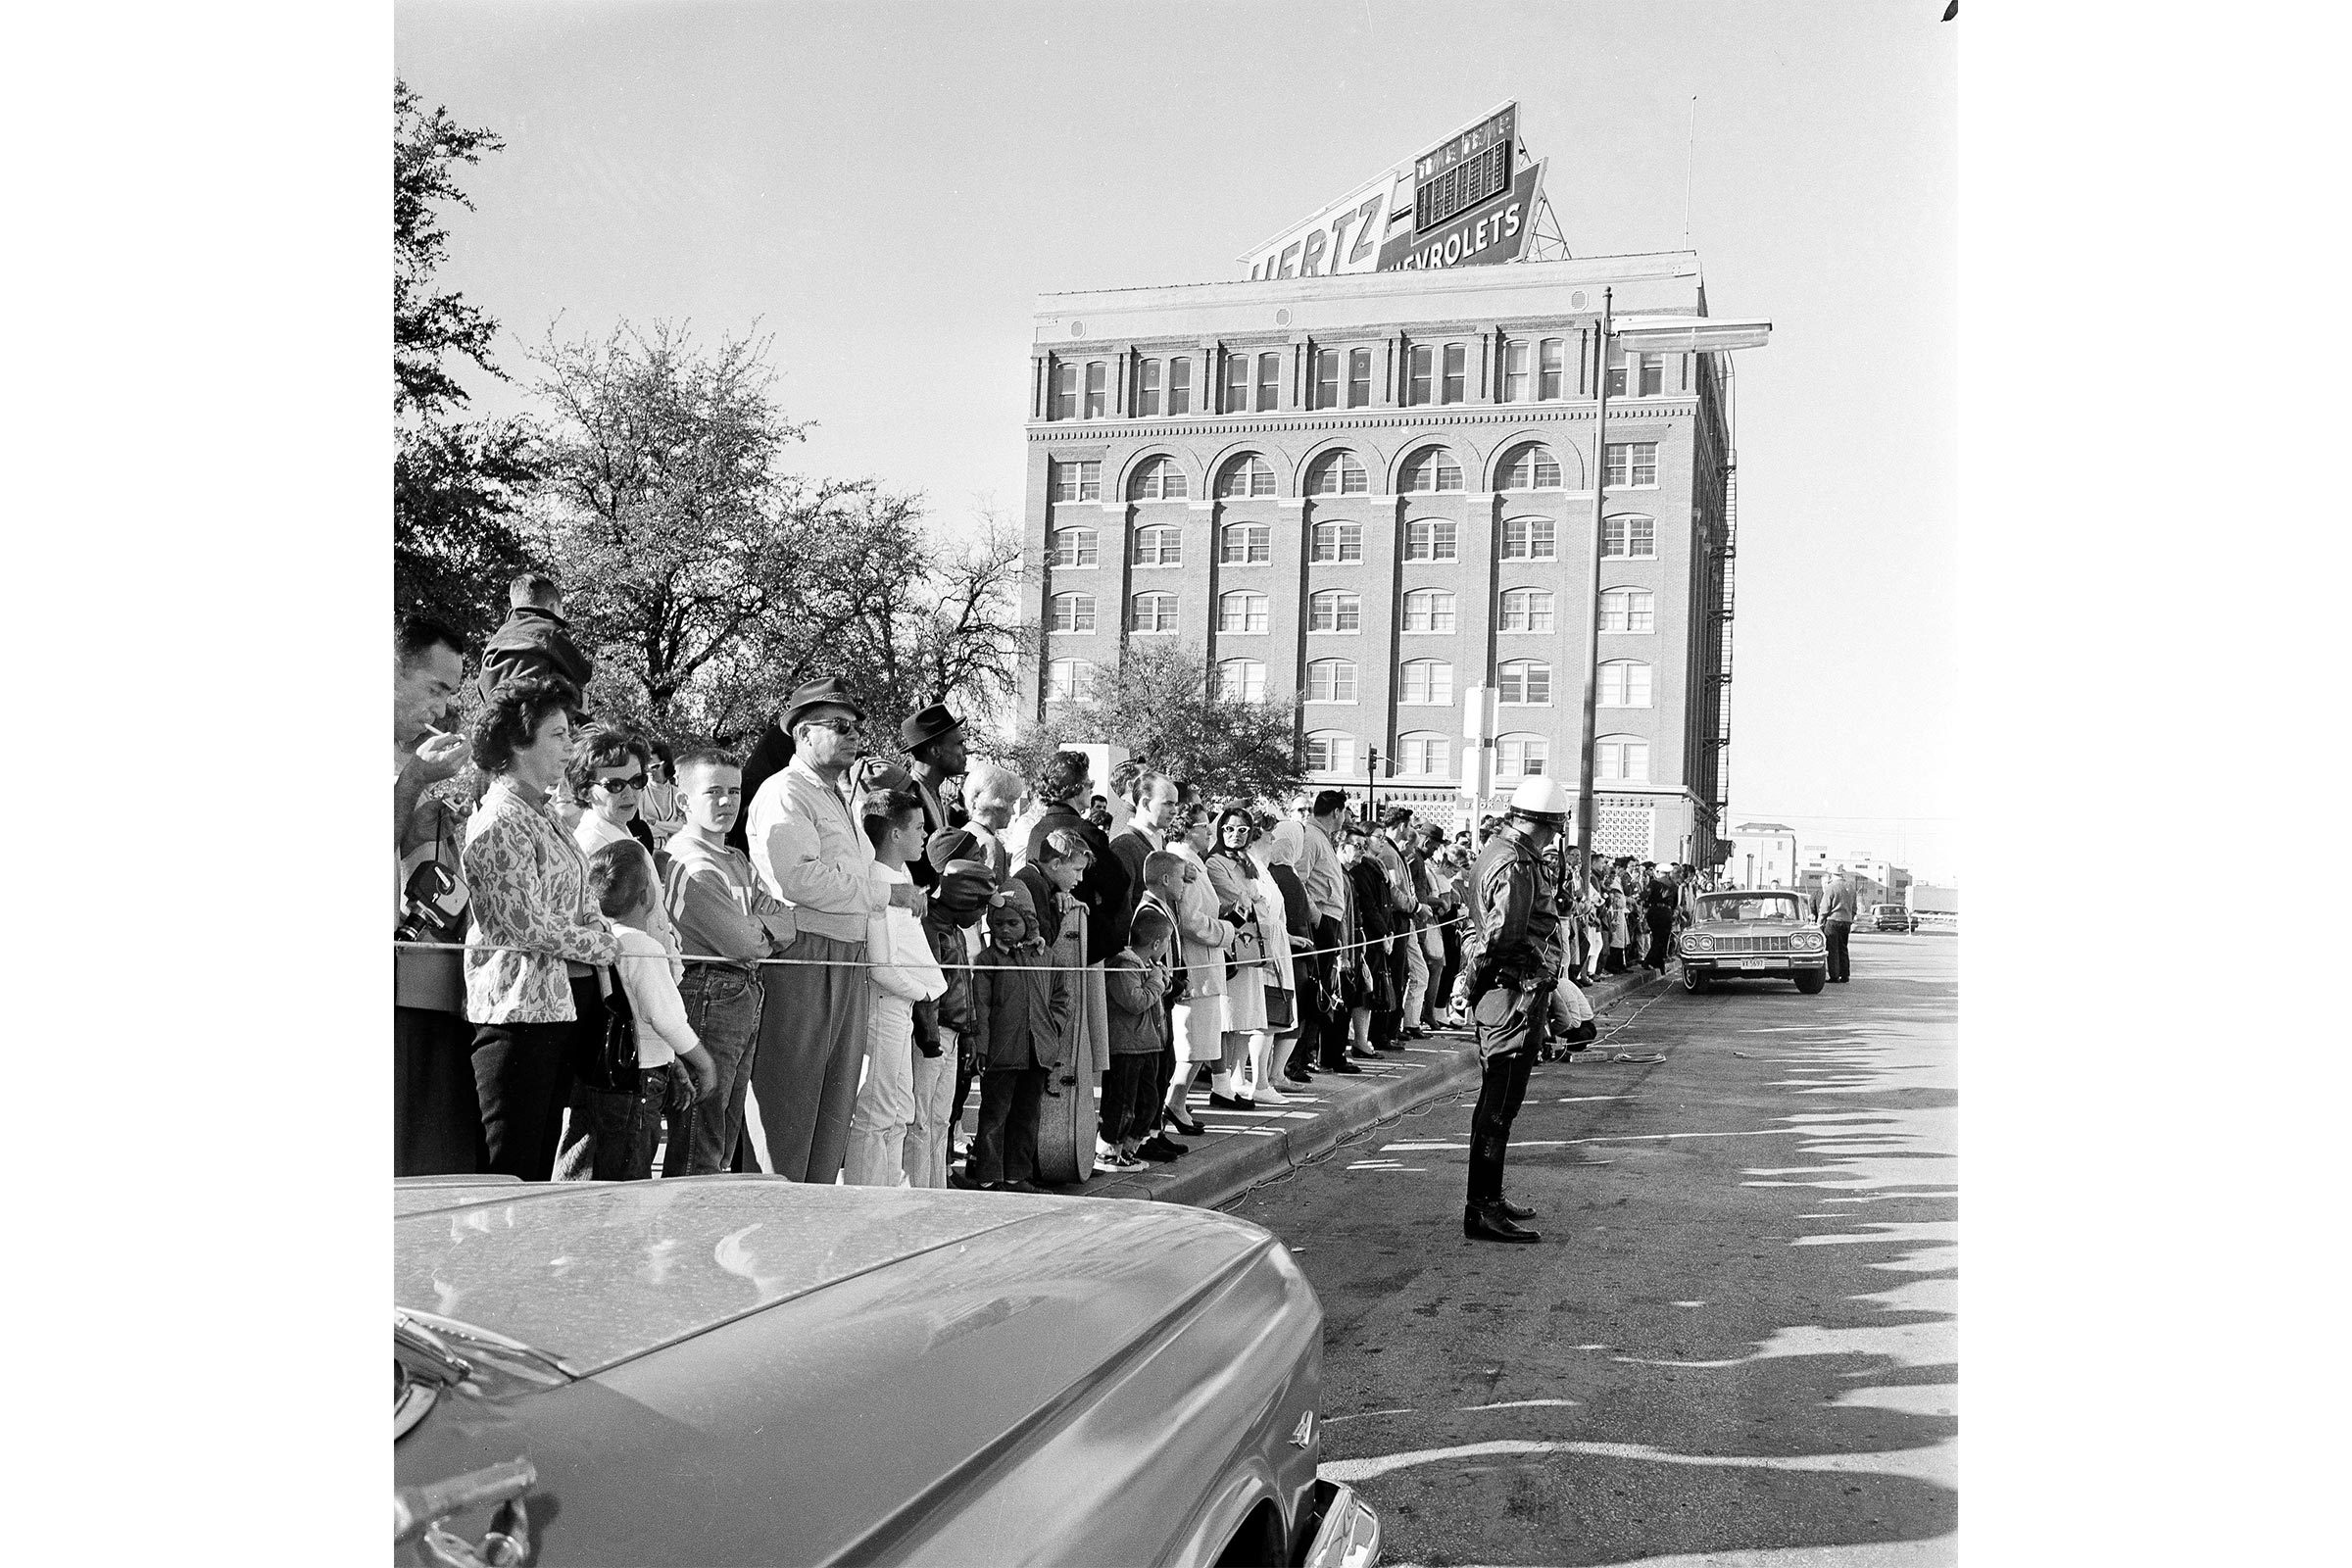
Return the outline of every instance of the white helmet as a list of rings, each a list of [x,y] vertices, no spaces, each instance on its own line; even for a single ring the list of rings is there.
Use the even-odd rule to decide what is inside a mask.
[[[1573,811],[1574,800],[1558,779],[1546,774],[1529,775],[1515,790],[1510,801],[1510,811],[1519,814],[1564,820]]]

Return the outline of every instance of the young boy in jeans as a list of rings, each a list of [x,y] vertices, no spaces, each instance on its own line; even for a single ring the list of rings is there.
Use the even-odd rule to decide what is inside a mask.
[[[1158,1058],[1167,1042],[1168,1016],[1164,998],[1171,980],[1167,954],[1173,923],[1161,909],[1148,905],[1138,909],[1131,925],[1129,945],[1104,964],[1109,1023],[1109,1065],[1103,1077],[1098,1163],[1111,1170],[1130,1171],[1146,1167],[1137,1151],[1150,1134],[1157,1102],[1155,1092]]]
[[[1074,1002],[1067,976],[1051,966],[1028,890],[1015,880],[996,896],[986,917],[994,944],[979,956],[971,978],[974,1039],[981,1086],[980,1124],[971,1162],[971,1178],[990,1190],[1033,1193],[1040,1108],[1050,1071],[1059,1067]]]
[[[679,988],[692,1026],[715,1064],[718,1088],[695,1115],[687,1174],[704,1175],[729,1170],[743,1133],[763,1000],[757,962],[781,952],[796,935],[791,910],[760,885],[748,857],[726,841],[745,805],[740,760],[726,752],[707,749],[690,752],[676,762],[676,781],[686,824],[667,841],[666,909],[684,954],[726,960],[689,964]],[[673,1151],[663,1174],[679,1174]]]
[[[709,1097],[716,1085],[716,1069],[688,1023],[676,984],[685,966],[647,929],[659,908],[651,860],[634,841],[607,844],[589,857],[587,886],[618,938],[619,954],[612,965],[634,1017],[640,1084],[635,1093],[583,1090],[593,1140],[592,1180],[629,1181],[650,1179],[664,1102],[693,1104]],[[677,1080],[682,1072],[691,1076],[691,1092]]]

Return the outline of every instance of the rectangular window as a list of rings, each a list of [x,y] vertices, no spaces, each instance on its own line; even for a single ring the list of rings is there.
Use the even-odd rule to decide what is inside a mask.
[[[1639,395],[1646,397],[1660,395],[1664,386],[1664,357],[1660,355],[1645,355],[1640,356],[1640,370]]]
[[[1641,741],[1601,742],[1596,746],[1596,776],[1604,781],[1644,782],[1648,780],[1648,744]]]
[[[1596,704],[1600,707],[1623,707],[1645,708],[1650,706],[1650,667],[1646,662],[1613,662],[1600,665]]]
[[[1563,396],[1564,340],[1552,339],[1542,341],[1540,352],[1538,398],[1546,400],[1557,399]]]
[[[1627,383],[1627,352],[1620,350],[1612,358],[1607,368],[1607,395],[1613,398],[1621,398],[1626,395]]]
[[[1356,594],[1334,593],[1316,594],[1310,601],[1309,632],[1357,632],[1360,628],[1360,599]]]
[[[1333,734],[1314,734],[1306,738],[1306,765],[1309,771],[1347,775],[1355,771],[1353,736]]]
[[[1602,558],[1648,559],[1655,557],[1654,518],[1618,516],[1605,518],[1602,527]]]
[[[1265,634],[1269,625],[1268,601],[1264,595],[1245,593],[1224,595],[1221,601],[1218,630],[1222,633],[1250,634]]]
[[[1100,462],[1058,463],[1053,465],[1051,490],[1054,500],[1063,502],[1099,500],[1101,492]]]
[[[1412,776],[1446,776],[1448,770],[1449,747],[1446,738],[1430,736],[1407,736],[1400,738],[1398,757],[1400,772]]]
[[[1548,519],[1514,519],[1504,524],[1504,558],[1510,560],[1551,560],[1555,558],[1555,523]]]
[[[1108,366],[1102,362],[1090,362],[1086,368],[1086,385],[1084,417],[1090,419],[1102,417],[1106,414]]]
[[[1618,486],[1656,486],[1658,442],[1608,443],[1605,460],[1605,484]]]
[[[1553,628],[1553,596],[1547,591],[1521,589],[1503,593],[1499,631],[1515,633],[1550,633]]]
[[[1274,411],[1278,408],[1281,355],[1267,352],[1257,357],[1257,411],[1262,412]]]
[[[1183,415],[1190,413],[1191,385],[1190,359],[1179,358],[1169,361],[1167,391],[1167,411],[1170,416]]]
[[[1513,706],[1544,706],[1550,703],[1550,667],[1548,663],[1529,662],[1504,664],[1499,671],[1498,702]]]
[[[1406,559],[1410,561],[1449,562],[1457,560],[1457,523],[1446,520],[1416,519],[1407,522]]]
[[[1247,355],[1231,354],[1226,361],[1223,412],[1230,414],[1248,411],[1250,361]]]
[[[1339,407],[1339,391],[1341,368],[1341,355],[1337,350],[1321,349],[1316,351],[1315,406],[1318,410]]]
[[[1431,346],[1421,345],[1410,350],[1408,389],[1408,403],[1415,406],[1426,405],[1431,401],[1434,359],[1434,351]]]
[[[1270,563],[1270,527],[1266,525],[1234,525],[1225,528],[1220,561],[1226,564],[1254,564]]]
[[[1158,360],[1144,360],[1139,367],[1137,388],[1137,412],[1140,416],[1156,416],[1160,411],[1161,385],[1161,366]]]
[[[1505,737],[1497,741],[1497,777],[1533,776],[1544,772],[1547,764],[1547,744],[1544,739],[1529,737]]]
[[[1399,703],[1415,706],[1451,706],[1452,699],[1450,662],[1415,660],[1401,667]]]
[[[1529,344],[1523,341],[1508,342],[1505,353],[1503,399],[1507,402],[1523,402],[1529,399]]]
[[[1048,560],[1053,566],[1070,568],[1090,568],[1098,566],[1098,536],[1095,530],[1085,528],[1057,529],[1052,536]]]
[[[1349,352],[1348,407],[1368,407],[1370,400],[1372,351],[1359,349]]]
[[[1309,664],[1307,701],[1352,703],[1356,701],[1356,672],[1353,662],[1343,661],[1321,661]]]
[[[1050,417],[1056,419],[1071,419],[1078,416],[1078,367],[1073,364],[1055,364],[1053,373],[1053,388]]]
[[[1181,531],[1172,527],[1148,527],[1137,530],[1133,537],[1132,564],[1139,565],[1171,566],[1181,564],[1182,555]]]
[[[1444,346],[1442,400],[1445,404],[1456,404],[1464,401],[1466,376],[1466,344],[1450,343]]]

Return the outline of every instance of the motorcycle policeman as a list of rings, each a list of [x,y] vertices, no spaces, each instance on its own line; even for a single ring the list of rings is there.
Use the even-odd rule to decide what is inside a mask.
[[[1564,962],[1558,905],[1559,879],[1552,848],[1563,832],[1573,800],[1557,779],[1539,773],[1521,783],[1512,796],[1507,820],[1480,853],[1469,891],[1472,919],[1485,940],[1469,987],[1478,1049],[1484,1065],[1482,1088],[1472,1120],[1464,1236],[1469,1239],[1516,1243],[1537,1243],[1541,1234],[1515,1223],[1535,1213],[1503,1197],[1502,1172],[1512,1123],[1522,1102],[1532,1068],[1544,1048],[1554,993]]]

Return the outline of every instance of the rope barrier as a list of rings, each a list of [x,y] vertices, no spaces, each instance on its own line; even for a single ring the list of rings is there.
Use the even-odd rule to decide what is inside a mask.
[[[743,960],[709,955],[670,955],[674,958],[687,963],[722,964],[741,967],[748,963],[761,967],[778,966],[846,967],[866,969],[903,967],[903,965],[858,960],[768,957],[755,960]],[[564,956],[542,950],[488,943],[448,944],[395,940],[395,950],[425,952],[510,952],[561,960]],[[1292,954],[1294,960],[1359,951],[1391,941],[1399,935],[1417,936],[1421,930],[1439,930],[1468,923],[1468,914],[1386,938],[1374,938],[1327,949],[1311,949]],[[1030,972],[1084,973],[1096,970],[1096,965],[1028,965]],[[975,964],[940,963],[941,969],[976,972],[983,966]],[[1251,965],[1273,969],[1269,960]]]

